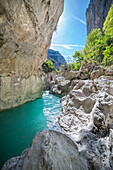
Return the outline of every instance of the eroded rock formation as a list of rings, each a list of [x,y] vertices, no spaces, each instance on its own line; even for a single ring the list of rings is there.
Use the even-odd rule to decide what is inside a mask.
[[[0,110],[6,109],[20,105],[27,101],[33,100],[36,98],[40,98],[42,94],[42,85],[43,81],[41,77],[41,73],[40,68],[42,64],[46,59],[46,55],[52,38],[52,34],[55,29],[60,16],[63,10],[63,6],[64,0],[16,0],[0,0]]]
[[[11,159],[6,162],[3,167],[2,170],[7,170],[11,169],[16,170],[50,170],[48,169],[55,170],[87,170],[87,167],[85,162],[83,158],[79,156],[79,154],[77,146],[70,138],[63,134],[59,132],[54,131],[44,130],[44,131],[37,133],[37,134],[33,140],[29,149],[24,151],[20,156]]]
[[[66,134],[78,144],[78,148],[80,153],[80,157],[83,156],[87,163],[87,168],[90,170],[94,169],[105,170],[112,170],[113,166],[113,148],[112,150],[113,144],[113,66],[109,69],[103,68],[99,66],[95,66],[92,62],[88,65],[85,59],[79,71],[72,72],[67,70],[62,73],[60,72],[58,76],[51,82],[51,87],[50,92],[59,96],[66,95],[61,99],[62,107],[62,111],[58,119],[60,125]],[[65,75],[63,76],[60,75]]]
[[[106,170],[108,169],[112,170],[113,162],[113,153],[112,149],[113,141],[112,134],[113,136],[113,76],[100,76],[100,78],[94,80],[96,87],[96,89],[91,80],[73,80],[72,85],[73,83],[73,88],[69,93],[69,94],[61,99],[62,105],[63,105],[62,112],[59,117],[59,123],[65,133],[67,133],[72,139],[78,143],[80,153],[84,155],[88,162],[89,170],[92,169]]]
[[[95,29],[100,28],[102,31],[104,20],[105,22],[106,17],[111,6],[112,3],[113,5],[113,0],[90,0],[90,2],[86,12],[87,29],[87,34],[89,34],[92,29]]]

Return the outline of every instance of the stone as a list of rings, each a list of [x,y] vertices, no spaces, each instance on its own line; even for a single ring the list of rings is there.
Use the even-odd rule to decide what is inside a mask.
[[[43,75],[44,79],[44,89],[43,87],[44,91],[46,90],[50,90],[52,84],[55,84],[54,77],[56,77],[56,72],[54,70],[53,72],[49,72],[49,73]]]
[[[2,110],[17,106],[24,103],[41,97],[42,93],[43,85],[43,81],[41,69],[41,64],[45,61],[47,56],[47,52],[51,42],[52,35],[57,25],[59,18],[63,11],[64,0],[32,0],[34,1],[28,0],[23,1],[19,0],[3,0],[5,1],[0,0],[0,110]]]
[[[54,170],[79,170],[87,170],[87,165],[84,159],[79,154],[77,146],[70,138],[63,134],[59,132],[50,130],[44,130],[44,131],[37,133],[35,137],[32,142],[30,147],[24,155],[22,158],[22,156],[15,158],[11,159],[5,163],[2,169],[3,170],[8,170],[12,167],[13,170],[37,170],[45,170],[49,169]],[[14,165],[13,161],[15,159],[20,159],[21,164],[17,161],[16,160]],[[81,165],[81,161],[82,159],[82,163]]]
[[[70,80],[77,79],[79,77],[80,73],[79,71],[71,71],[65,70],[62,74],[65,78],[66,80]]]
[[[62,110],[60,116],[58,117],[58,121],[60,125],[66,134],[72,139],[76,142],[77,142],[79,151],[82,156],[83,159],[87,160],[87,165],[88,169],[92,169],[107,170],[109,169],[112,170],[113,166],[113,161],[112,144],[113,116],[113,95],[112,91],[113,87],[113,78],[109,79],[107,78],[111,76],[99,76],[101,77],[95,79],[95,83],[97,87],[98,90],[96,92],[92,84],[92,80],[79,80],[72,80],[73,88],[66,97],[65,95],[61,100],[62,106]]]
[[[105,76],[113,76],[113,70],[110,70],[106,69],[105,74]]]
[[[113,0],[90,0],[90,2],[86,12],[86,17],[87,29],[87,33],[88,35],[91,31],[91,30],[99,28],[102,30],[103,26],[105,20],[107,15],[110,8],[113,3]]]
[[[64,80],[66,79],[62,76],[58,77],[57,75],[55,78],[54,76],[54,83],[51,84],[50,93],[53,94],[54,94],[61,97],[65,95],[69,92],[69,88],[71,84],[70,80]]]
[[[90,60],[88,62],[86,58],[85,57],[82,63],[79,71],[82,73],[87,74],[89,74],[94,70],[95,66],[95,65],[92,59],[88,59]]]
[[[92,81],[93,80],[100,77],[100,76],[105,75],[105,69],[101,67],[100,69],[92,71],[91,76]]]

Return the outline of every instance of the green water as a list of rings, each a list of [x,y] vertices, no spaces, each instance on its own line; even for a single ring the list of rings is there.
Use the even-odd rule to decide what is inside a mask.
[[[4,162],[10,158],[21,154],[22,151],[29,147],[32,140],[36,133],[44,129],[50,129],[59,130],[60,132],[60,128],[56,120],[58,115],[60,114],[61,108],[60,102],[60,98],[57,97],[49,94],[50,93],[46,91],[43,95],[42,99],[38,99],[32,102],[28,103],[16,108],[8,110],[9,111],[0,112],[0,168],[1,168]]]

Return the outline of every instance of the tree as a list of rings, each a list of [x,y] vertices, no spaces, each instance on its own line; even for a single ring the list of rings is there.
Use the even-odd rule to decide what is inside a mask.
[[[56,70],[54,66],[53,65],[52,61],[50,60],[47,61],[42,64],[43,71],[46,73],[51,72]]]
[[[75,70],[78,71],[79,70],[81,65],[84,58],[83,53],[79,51],[76,51],[74,55],[72,56],[74,60],[72,64],[71,62],[71,70]]]
[[[106,37],[107,36],[111,38],[112,37],[113,39],[113,5],[112,5],[109,11],[103,26],[103,30]]]
[[[103,52],[104,57],[103,62],[104,65],[109,65],[113,64],[113,5],[112,5],[109,11],[103,26],[104,36],[104,40],[106,43],[106,47],[104,51]]]
[[[96,65],[97,65],[101,64],[103,57],[103,50],[105,47],[104,48],[105,44],[104,46],[104,40],[100,29],[95,29],[90,33],[88,35],[85,43],[85,47],[83,51],[85,59],[86,57],[87,59],[87,60],[91,58],[92,58]]]

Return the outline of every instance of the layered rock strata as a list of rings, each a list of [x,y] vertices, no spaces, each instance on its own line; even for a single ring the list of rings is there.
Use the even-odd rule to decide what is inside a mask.
[[[100,28],[102,31],[104,21],[105,21],[107,15],[110,8],[113,3],[113,0],[90,0],[90,2],[86,12],[86,16],[87,28],[87,34],[89,34],[93,28],[94,29]]]
[[[58,0],[9,0],[3,0],[5,1],[0,0],[0,110],[6,109],[20,105],[27,101],[33,100],[36,98],[40,98],[42,94],[42,87],[43,81],[41,76],[42,74],[40,70],[42,63],[46,60],[46,56],[51,40],[53,31],[54,31],[58,22],[60,16],[63,10],[63,5],[64,1],[62,0],[56,1]]]

